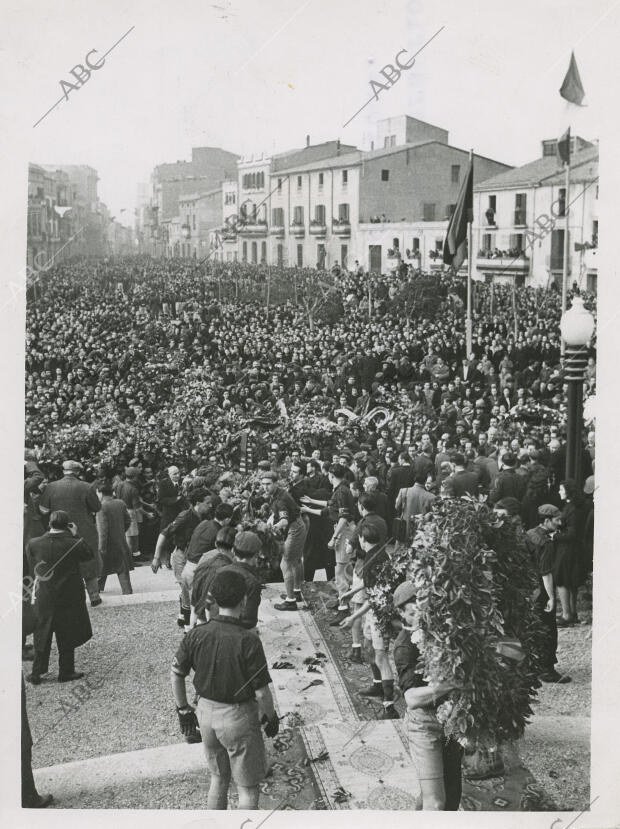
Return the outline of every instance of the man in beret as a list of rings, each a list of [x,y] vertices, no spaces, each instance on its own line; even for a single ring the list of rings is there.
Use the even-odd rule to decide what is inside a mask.
[[[526,532],[526,544],[540,577],[536,600],[536,606],[541,620],[545,628],[545,637],[541,654],[543,669],[540,679],[545,682],[563,684],[572,681],[566,674],[561,674],[556,670],[558,635],[555,607],[555,587],[553,575],[555,552],[554,538],[561,525],[561,512],[555,505],[543,504],[538,509],[539,524]]]

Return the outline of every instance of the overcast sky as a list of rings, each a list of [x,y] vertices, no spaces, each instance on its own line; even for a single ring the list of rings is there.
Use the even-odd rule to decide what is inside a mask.
[[[617,49],[620,4],[615,0],[564,0],[480,1],[324,0],[281,0],[162,3],[150,1],[88,3],[64,2],[60,4],[25,3],[4,12],[1,65],[19,104],[2,124],[17,140],[19,163],[88,163],[100,172],[99,194],[115,214],[128,221],[135,203],[137,183],[147,180],[155,164],[190,158],[192,146],[217,146],[244,154],[279,151],[303,145],[308,133],[313,143],[335,138],[368,149],[377,118],[406,113],[450,130],[450,143],[511,164],[523,164],[539,156],[541,138],[557,136],[569,122],[558,90],[574,47],[589,106],[572,118],[574,130],[589,138],[600,135],[601,93],[609,86],[609,58]],[[346,128],[342,126],[372,95],[370,83],[402,48],[412,54],[444,27],[391,89],[382,92]],[[63,95],[59,80],[71,80],[70,70],[93,48],[92,63],[133,26],[133,31],[107,56],[105,64],[33,129],[32,125]]]

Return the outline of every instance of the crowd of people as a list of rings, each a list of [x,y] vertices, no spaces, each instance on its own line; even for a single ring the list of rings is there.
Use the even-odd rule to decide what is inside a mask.
[[[390,656],[390,639],[374,618],[366,595],[394,543],[405,542],[436,499],[484,497],[499,514],[521,521],[541,583],[540,614],[550,632],[543,682],[570,681],[556,670],[557,627],[578,624],[577,595],[592,569],[595,434],[584,430],[580,481],[564,478],[566,414],[559,328],[560,298],[554,290],[476,285],[471,350],[467,352],[462,284],[454,275],[434,276],[433,298],[415,303],[425,277],[405,268],[387,277],[364,274],[360,268],[335,274],[232,263],[195,263],[134,258],[107,262],[75,262],[47,271],[37,296],[28,303],[26,365],[25,572],[62,554],[74,536],[82,540],[57,576],[84,581],[92,607],[103,602],[107,576],[117,574],[124,594],[132,591],[130,572],[139,562],[172,569],[180,590],[178,624],[187,632],[173,665],[173,688],[184,735],[204,742],[211,776],[210,808],[224,808],[231,775],[247,808],[256,808],[264,766],[260,719],[271,737],[278,729],[260,642],[255,639],[262,584],[282,579],[284,591],[277,611],[300,612],[305,584],[321,569],[334,588],[332,625],[351,630],[351,660],[363,663],[362,642],[370,644],[372,681],[364,693],[383,702],[382,718],[395,718],[395,679],[412,710],[425,709],[413,732],[412,752],[423,766],[431,761],[414,736],[438,727],[431,711],[449,688],[426,689],[408,642],[397,640],[395,677]],[[446,760],[437,739],[424,808],[459,808],[460,762],[453,751]],[[233,682],[215,676],[204,653],[224,641],[229,646],[234,684],[247,680],[243,717],[226,718]],[[47,588],[47,613],[35,632],[31,682],[36,685],[47,670],[56,604],[67,594]],[[61,682],[77,678],[72,649],[91,636],[83,588],[80,594],[80,637],[59,639]],[[197,720],[186,699],[184,681],[191,668],[200,700]],[[583,391],[587,397],[596,391],[596,350],[592,343]],[[413,615],[414,595],[402,589],[398,601],[406,631]],[[257,300],[257,286],[271,288],[271,306]],[[595,298],[586,294],[585,301],[595,312]]]

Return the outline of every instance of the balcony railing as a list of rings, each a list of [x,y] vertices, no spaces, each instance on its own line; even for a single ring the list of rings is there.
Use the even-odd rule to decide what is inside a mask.
[[[350,221],[345,219],[334,219],[332,223],[332,232],[339,236],[350,236],[351,232],[351,228]]]
[[[237,227],[239,233],[243,235],[257,236],[266,235],[268,230],[266,220],[261,220],[249,219],[244,222],[240,222]]]
[[[320,237],[325,237],[327,230],[326,223],[318,220],[312,220],[310,224],[309,231],[310,235]]]
[[[269,230],[270,235],[274,236],[278,238],[282,238],[285,234],[285,230],[284,225],[278,224],[272,224]]]
[[[530,266],[530,259],[524,252],[515,250],[501,251],[488,251],[482,250],[478,252],[476,260],[476,266],[479,270],[494,271],[499,270],[523,272],[529,272]]]
[[[290,226],[290,233],[296,238],[303,238],[305,234],[305,226],[301,223],[293,222]]]

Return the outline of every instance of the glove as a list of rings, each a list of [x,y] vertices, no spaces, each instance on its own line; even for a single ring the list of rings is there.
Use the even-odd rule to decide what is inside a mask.
[[[264,723],[264,730],[267,737],[271,738],[276,736],[279,732],[279,719],[277,713],[274,712],[272,718],[268,718],[264,714],[260,723]]]
[[[192,736],[196,731],[198,724],[194,709],[188,705],[181,708],[177,708],[177,712],[181,731],[184,736]]]

